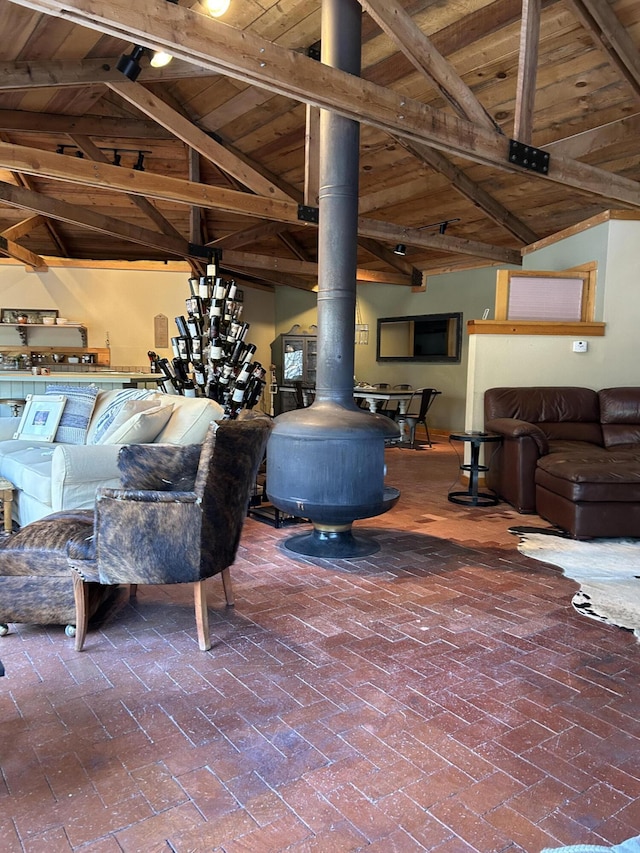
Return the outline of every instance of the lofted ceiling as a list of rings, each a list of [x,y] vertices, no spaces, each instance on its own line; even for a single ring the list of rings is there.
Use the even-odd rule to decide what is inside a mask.
[[[318,107],[330,108],[361,122],[358,280],[416,286],[425,274],[493,263],[520,263],[520,248],[611,208],[640,209],[640,57],[640,0],[362,0],[362,78],[324,66],[312,55],[321,38],[321,0],[233,0],[223,20],[210,19],[195,1],[137,0],[0,0],[0,235],[0,253],[40,270],[55,258],[104,260],[186,260],[201,270],[207,247],[221,248],[224,267],[249,284],[312,288],[317,278],[317,228],[309,219],[318,203]],[[117,60],[135,44],[168,50],[175,58],[165,69],[152,69],[146,57],[135,83],[116,70]],[[510,138],[550,154],[546,175],[510,161]],[[398,242],[407,246],[404,258],[392,253]]]

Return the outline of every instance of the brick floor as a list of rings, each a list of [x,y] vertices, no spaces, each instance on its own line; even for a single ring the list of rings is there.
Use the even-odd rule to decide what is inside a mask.
[[[444,437],[431,448],[388,450],[388,484],[400,487],[403,496],[394,511],[356,526],[380,542],[381,550],[368,559],[328,561],[298,557],[283,549],[281,542],[304,527],[275,528],[249,518],[233,574],[237,606],[226,610],[219,579],[210,580],[212,651],[198,651],[190,587],[140,587],[136,604],[123,599],[103,628],[89,633],[84,652],[77,654],[61,628],[18,624],[0,643],[7,674],[0,682],[0,849],[4,851],[89,851],[97,853],[170,851],[336,853],[341,851],[462,853],[504,851],[538,853],[543,847],[577,843],[614,844],[640,832],[640,656],[633,634],[583,618],[569,604],[575,585],[556,569],[520,556],[508,527],[515,523],[545,524],[535,516],[521,517],[504,504],[479,510],[450,504],[445,497],[457,477],[458,460]]]

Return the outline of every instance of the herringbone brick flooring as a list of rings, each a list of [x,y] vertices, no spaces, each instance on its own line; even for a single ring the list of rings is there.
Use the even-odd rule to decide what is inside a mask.
[[[574,843],[617,843],[640,832],[640,656],[633,634],[580,617],[569,606],[574,585],[556,569],[520,556],[507,529],[513,523],[543,524],[537,517],[520,517],[503,503],[492,509],[466,509],[446,501],[459,462],[443,436],[432,449],[389,449],[387,482],[402,489],[402,500],[391,513],[358,525],[377,537],[383,549],[368,560],[330,562],[292,556],[280,544],[300,527],[279,529],[249,518],[234,570],[236,609],[225,609],[219,578],[209,582],[213,647],[207,654],[197,648],[190,587],[142,587],[134,604],[125,599],[101,630],[89,633],[83,653],[76,653],[61,628],[18,624],[0,645],[8,676],[0,680],[0,851],[73,851],[97,853],[175,851],[334,853],[365,850],[371,853],[528,851]]]

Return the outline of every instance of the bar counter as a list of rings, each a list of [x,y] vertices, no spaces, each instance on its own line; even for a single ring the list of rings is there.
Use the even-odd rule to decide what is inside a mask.
[[[132,384],[142,387],[155,388],[164,378],[162,374],[152,373],[114,371],[106,369],[82,372],[60,371],[53,371],[48,375],[34,374],[29,370],[0,370],[0,415],[5,416],[13,413],[4,401],[11,400],[22,401],[30,394],[35,395],[44,394],[48,384],[84,385],[93,384],[105,391],[124,387]]]

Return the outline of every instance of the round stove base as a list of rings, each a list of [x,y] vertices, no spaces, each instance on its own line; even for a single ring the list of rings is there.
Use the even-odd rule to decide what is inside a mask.
[[[284,541],[283,545],[288,550],[301,555],[325,559],[339,559],[360,558],[370,556],[380,551],[380,544],[373,539],[354,536],[350,525],[331,529],[324,529],[316,527],[309,533],[294,536]]]

